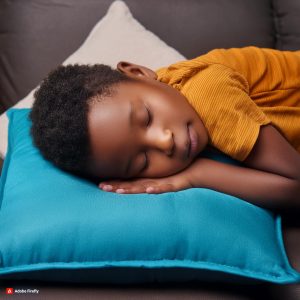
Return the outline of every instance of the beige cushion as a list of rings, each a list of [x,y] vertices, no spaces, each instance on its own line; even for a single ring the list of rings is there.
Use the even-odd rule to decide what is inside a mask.
[[[177,51],[168,45],[154,34],[143,27],[132,15],[128,7],[123,1],[117,0],[111,4],[106,14],[93,28],[82,45],[62,63],[63,65],[76,63],[87,64],[104,63],[116,68],[116,64],[121,60],[128,61],[146,66],[154,70],[162,66],[165,66],[186,58]],[[4,159],[7,149],[7,139],[8,119],[4,112],[0,117],[0,156]],[[16,108],[24,108],[31,107],[33,102],[33,94],[37,87],[13,107]]]

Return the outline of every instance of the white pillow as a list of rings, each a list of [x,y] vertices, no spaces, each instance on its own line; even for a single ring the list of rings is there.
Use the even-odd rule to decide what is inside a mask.
[[[181,60],[187,59],[151,32],[145,29],[132,15],[128,7],[123,1],[117,0],[111,4],[106,14],[94,27],[82,45],[62,63],[63,65],[76,63],[85,64],[90,64],[101,63],[109,65],[115,68],[118,62],[123,60],[146,66],[154,70]],[[7,149],[7,143],[8,121],[6,114],[4,112],[0,117],[0,156],[4,159]],[[33,100],[33,94],[38,86],[14,106],[14,108],[28,108],[32,106]]]

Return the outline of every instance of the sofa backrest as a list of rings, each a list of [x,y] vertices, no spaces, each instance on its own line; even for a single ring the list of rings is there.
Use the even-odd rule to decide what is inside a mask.
[[[300,49],[300,0],[169,0],[124,0],[129,7],[134,17],[168,44],[176,49],[188,58],[192,58],[202,54],[214,48],[221,48],[240,47],[250,45],[288,50]],[[84,1],[72,0],[16,0],[12,1],[0,1],[0,113],[7,109],[25,96],[45,77],[49,70],[60,64],[81,45],[90,31],[100,18],[104,16],[112,0],[88,0]]]

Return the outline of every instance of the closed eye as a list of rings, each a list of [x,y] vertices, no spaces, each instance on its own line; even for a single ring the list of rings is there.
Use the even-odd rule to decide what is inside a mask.
[[[152,116],[149,109],[148,110],[147,106],[145,106],[147,110],[148,116],[147,128],[152,122]]]
[[[152,122],[152,116],[150,112],[150,111],[146,105],[145,106],[147,111],[148,117],[147,126],[146,124],[147,128]],[[141,170],[140,172],[142,172],[148,168],[149,164],[149,160],[146,154],[146,152],[144,153],[145,155],[145,162],[144,166]]]
[[[140,173],[144,171],[148,168],[149,164],[149,162],[148,158],[146,154],[146,152],[144,153],[145,155],[145,162],[144,166],[141,170]]]

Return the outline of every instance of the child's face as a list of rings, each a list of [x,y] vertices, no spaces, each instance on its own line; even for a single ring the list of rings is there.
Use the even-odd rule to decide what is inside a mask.
[[[148,178],[163,177],[177,173],[186,168],[205,147],[208,139],[207,132],[197,113],[182,94],[174,88],[157,80],[156,73],[145,67],[121,61],[117,66],[118,70],[135,79],[135,82],[123,82],[114,87],[115,93],[109,97],[104,97],[99,101],[91,103],[88,118],[88,123],[93,159],[90,171],[96,176],[103,179],[123,179],[144,177]],[[189,142],[188,123],[198,137],[196,152],[188,156]],[[148,167],[145,166],[148,160]],[[130,165],[127,171],[129,161]],[[132,120],[130,117],[132,112]]]

